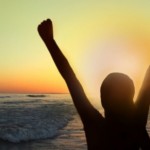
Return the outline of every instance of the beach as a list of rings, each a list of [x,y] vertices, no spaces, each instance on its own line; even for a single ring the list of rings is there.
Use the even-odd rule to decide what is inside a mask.
[[[0,137],[1,141],[0,142],[0,150],[76,150],[74,149],[81,150],[86,150],[87,148],[85,136],[82,125],[81,121],[71,100],[70,95],[66,94],[53,94],[39,95],[17,94],[5,95],[0,94]],[[148,131],[150,135],[150,118],[149,116],[147,127]]]

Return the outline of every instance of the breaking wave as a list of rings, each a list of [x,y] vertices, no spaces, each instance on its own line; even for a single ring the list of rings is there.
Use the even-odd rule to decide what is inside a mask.
[[[59,102],[51,103],[49,102],[51,101],[37,100],[26,101],[9,101],[3,102],[3,104],[0,108],[0,139],[16,143],[23,141],[35,140],[39,139],[52,138],[58,134],[60,129],[67,125],[67,124],[72,118],[75,112],[75,110],[72,104],[67,104]]]

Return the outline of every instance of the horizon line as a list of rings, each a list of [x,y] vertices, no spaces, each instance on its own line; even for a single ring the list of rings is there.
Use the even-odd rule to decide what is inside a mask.
[[[38,92],[37,93],[33,92],[35,93],[29,92],[0,92],[0,94],[71,94],[68,92],[46,92],[44,93],[40,92],[42,93]]]

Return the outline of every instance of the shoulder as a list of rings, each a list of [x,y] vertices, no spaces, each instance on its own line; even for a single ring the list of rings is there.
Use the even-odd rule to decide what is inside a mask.
[[[89,128],[95,128],[99,127],[99,128],[104,126],[105,122],[105,119],[98,111],[96,112],[95,113],[92,117],[88,118],[85,118],[87,119],[83,121],[84,129]]]

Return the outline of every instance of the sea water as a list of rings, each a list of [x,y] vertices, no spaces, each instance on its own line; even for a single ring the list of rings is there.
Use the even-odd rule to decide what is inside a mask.
[[[19,94],[0,94],[0,150],[66,150],[77,149],[82,150],[86,149],[86,142],[82,124],[76,111],[69,94],[47,94],[43,95]]]
[[[87,148],[85,136],[82,124],[74,106],[72,102],[71,98],[69,94],[46,94],[42,95],[20,94],[0,94],[0,150],[86,150]],[[147,125],[147,129],[150,135],[150,116],[149,116]]]

